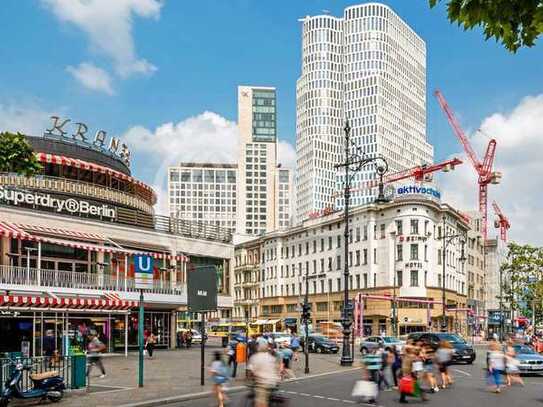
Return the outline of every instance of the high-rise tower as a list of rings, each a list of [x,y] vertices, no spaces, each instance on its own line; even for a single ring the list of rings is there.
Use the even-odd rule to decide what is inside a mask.
[[[389,162],[389,171],[393,172],[433,161],[433,148],[426,140],[426,49],[424,41],[389,7],[378,3],[367,3],[346,8],[342,19],[327,15],[304,17],[302,31],[302,71],[297,83],[297,131],[296,216],[298,221],[307,218],[310,213],[333,206],[343,207],[343,198],[340,192],[343,179],[333,166],[342,160],[344,144],[343,127],[349,121],[353,143],[368,155],[381,155]],[[350,195],[354,206],[372,202],[378,192],[374,190],[356,190]],[[353,188],[375,178],[375,166],[369,165],[354,176]]]

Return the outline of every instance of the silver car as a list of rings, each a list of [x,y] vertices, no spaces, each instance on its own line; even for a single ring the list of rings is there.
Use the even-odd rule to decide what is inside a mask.
[[[372,352],[377,349],[382,345],[385,350],[390,350],[394,345],[400,353],[405,343],[394,337],[390,336],[370,336],[361,342],[360,347],[360,353],[364,354]]]

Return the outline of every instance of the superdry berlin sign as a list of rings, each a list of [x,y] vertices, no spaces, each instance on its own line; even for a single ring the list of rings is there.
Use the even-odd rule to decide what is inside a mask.
[[[80,122],[75,122],[72,131],[69,131],[69,127],[67,126],[71,119],[63,119],[58,116],[51,116],[52,122],[51,128],[45,130],[44,137],[61,138],[77,144],[81,143],[86,146],[107,154],[111,155],[116,158],[122,160],[129,168],[130,164],[130,152],[127,145],[121,142],[118,138],[110,137],[108,143],[106,130],[98,130],[92,138],[87,134],[89,131],[87,124]]]
[[[4,188],[0,186],[0,202],[11,204],[16,206],[21,205],[31,205],[39,207],[52,209],[56,212],[66,212],[77,215],[84,214],[88,214],[94,216],[106,217],[112,219],[116,218],[116,209],[105,204],[97,205],[84,200],[69,198],[65,199],[54,197],[49,194],[44,194]]]

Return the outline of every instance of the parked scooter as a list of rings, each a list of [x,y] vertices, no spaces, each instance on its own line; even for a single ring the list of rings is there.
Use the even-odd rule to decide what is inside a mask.
[[[21,383],[23,376],[25,370],[32,370],[32,365],[26,365],[19,361],[15,361],[11,360],[12,372],[11,377],[6,381],[4,389],[0,396],[0,407],[6,407],[11,399],[39,399],[43,400],[48,399],[53,402],[59,402],[63,397],[66,387],[63,379],[56,370],[47,372],[29,374],[33,384],[33,388],[25,391],[21,390]]]

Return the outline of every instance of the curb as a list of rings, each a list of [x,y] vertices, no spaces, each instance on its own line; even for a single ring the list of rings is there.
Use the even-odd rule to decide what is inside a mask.
[[[193,393],[184,395],[174,396],[159,399],[149,400],[133,403],[120,405],[117,407],[152,407],[161,406],[173,403],[205,398],[213,394],[212,391],[202,391],[204,392]],[[282,383],[287,383],[298,382],[310,379],[341,373],[348,373],[359,369],[359,367],[352,367],[347,369],[339,370],[294,378],[283,381]],[[247,386],[244,385],[227,388],[226,391],[227,394],[237,393],[247,389]]]

